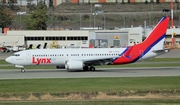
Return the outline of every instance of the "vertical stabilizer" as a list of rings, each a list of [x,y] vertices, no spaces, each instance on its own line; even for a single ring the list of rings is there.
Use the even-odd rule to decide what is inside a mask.
[[[137,44],[133,46],[127,47],[125,51],[121,54],[120,53],[120,57],[119,57],[115,59],[114,58],[113,64],[119,64],[132,63],[142,59],[142,58],[145,59],[154,57],[158,55],[159,54],[152,53],[150,52],[157,50],[155,51],[159,50],[163,50],[165,37],[169,22],[169,17],[163,17],[151,32],[148,37],[144,40],[144,42]]]
[[[168,27],[169,21],[169,17],[163,17],[151,32],[148,37],[147,37],[143,43],[141,43],[142,45],[148,47],[149,49],[153,48],[154,49],[163,49],[164,45],[165,35],[166,37],[166,32]]]

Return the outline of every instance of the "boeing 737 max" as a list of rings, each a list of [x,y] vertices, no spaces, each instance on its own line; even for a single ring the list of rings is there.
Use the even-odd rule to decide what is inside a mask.
[[[15,65],[15,67],[17,67],[21,68],[21,72],[25,72],[24,67],[24,66],[29,65],[53,65],[57,68],[59,69],[64,68],[69,71],[74,70],[90,70],[94,71],[95,69],[95,65],[103,65],[111,64],[115,65],[132,63],[143,60],[155,57],[170,51],[167,49],[163,48],[167,27],[168,29],[169,17],[163,17],[152,31],[148,37],[141,43],[131,46],[124,48],[99,48],[79,49],[41,49],[27,50],[14,53],[15,54],[9,57],[5,60],[10,63]]]

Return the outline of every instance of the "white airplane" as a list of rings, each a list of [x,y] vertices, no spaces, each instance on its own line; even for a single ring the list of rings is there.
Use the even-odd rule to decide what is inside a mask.
[[[8,45],[11,44],[16,44],[17,45],[19,41],[19,37],[17,41],[7,42],[0,42],[1,47],[2,46],[6,46],[7,43]]]
[[[25,47],[23,46],[18,46],[18,44],[20,36],[17,41],[11,42],[4,42],[0,43],[0,45],[1,45],[6,48],[6,52],[15,52],[25,50]],[[11,43],[11,46],[6,46],[6,44],[10,45]]]
[[[157,56],[165,53],[170,51],[170,49],[165,49],[164,47],[164,43],[167,27],[168,29],[169,17],[163,17],[152,31],[148,37],[141,43],[131,46],[124,48],[99,48],[79,49],[41,49],[27,50],[18,52],[11,56],[7,58],[6,57],[6,62],[8,62],[15,65],[15,67],[17,67],[21,68],[21,72],[25,72],[24,67],[24,66],[29,65],[54,65],[58,69],[64,68],[68,71],[77,70],[89,70],[94,71],[95,69],[94,65],[105,65],[110,64],[115,65],[132,63],[143,60],[156,57]]]

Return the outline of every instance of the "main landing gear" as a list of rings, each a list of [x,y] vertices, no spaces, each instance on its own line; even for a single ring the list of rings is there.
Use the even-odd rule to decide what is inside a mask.
[[[85,71],[95,71],[95,67],[91,66],[90,67],[86,66],[84,66],[83,69]]]
[[[90,71],[95,71],[95,67],[91,66],[90,69]]]

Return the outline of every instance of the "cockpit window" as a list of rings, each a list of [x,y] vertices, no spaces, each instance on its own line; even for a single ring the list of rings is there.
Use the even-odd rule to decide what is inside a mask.
[[[15,54],[12,56],[20,56],[20,54]]]

